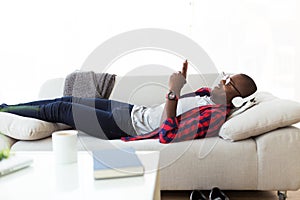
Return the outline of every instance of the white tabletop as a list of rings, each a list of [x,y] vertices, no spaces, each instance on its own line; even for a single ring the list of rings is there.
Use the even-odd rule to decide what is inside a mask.
[[[143,151],[137,153],[145,168],[145,174],[142,176],[101,180],[94,180],[93,175],[93,161],[91,152],[78,152],[78,162],[73,164],[59,165],[55,164],[52,152],[18,152],[18,155],[30,156],[35,160],[32,166],[2,177],[0,177],[0,200],[19,200],[28,199],[33,200],[37,199],[50,200],[66,200],[70,199],[74,200],[85,199],[91,200],[96,199],[131,199],[129,200],[138,199],[140,200],[145,199],[160,199],[158,166],[159,158],[159,152],[151,151],[152,152]]]

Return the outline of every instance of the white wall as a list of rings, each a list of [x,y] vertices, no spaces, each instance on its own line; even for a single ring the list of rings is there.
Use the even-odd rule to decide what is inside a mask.
[[[192,39],[205,49],[216,65],[219,70],[230,72],[243,72],[252,76],[257,82],[260,90],[267,90],[279,96],[300,100],[298,81],[300,52],[300,8],[297,0],[215,0],[208,1],[196,0],[158,0],[144,1],[138,0],[82,1],[66,0],[68,1],[54,0],[50,1],[30,0],[25,1],[16,0],[12,1],[0,1],[0,102],[14,103],[36,99],[41,85],[44,81],[52,78],[63,77],[75,70],[79,69],[88,55],[103,42],[112,37],[123,32],[143,28],[160,28],[172,30],[183,34]],[[140,60],[142,56],[136,56],[136,63]],[[159,57],[154,62],[159,63]],[[181,63],[177,63],[180,70]],[[148,54],[150,59],[152,54]]]

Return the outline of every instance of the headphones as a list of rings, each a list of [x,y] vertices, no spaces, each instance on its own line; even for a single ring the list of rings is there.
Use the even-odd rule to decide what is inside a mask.
[[[256,96],[256,92],[252,94],[244,98],[243,98],[239,96],[240,97],[235,97],[232,99],[232,103],[235,107],[239,108],[240,107],[245,103],[255,98]]]

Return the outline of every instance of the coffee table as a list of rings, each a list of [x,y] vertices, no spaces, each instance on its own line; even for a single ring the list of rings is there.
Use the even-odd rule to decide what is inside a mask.
[[[81,200],[86,199],[90,200],[99,199],[107,200],[124,199],[132,200],[136,199],[141,200],[160,199],[159,174],[158,166],[159,158],[159,152],[153,151],[137,151],[137,155],[141,160],[145,168],[145,174],[142,176],[121,178],[100,180],[93,179],[93,160],[90,152],[78,152],[78,162],[73,164],[57,165],[54,161],[54,154],[51,152],[16,152],[16,154],[26,156],[32,157],[34,161],[33,165],[27,168],[2,177],[0,177],[0,199],[11,200],[29,199],[32,200],[51,200]]]

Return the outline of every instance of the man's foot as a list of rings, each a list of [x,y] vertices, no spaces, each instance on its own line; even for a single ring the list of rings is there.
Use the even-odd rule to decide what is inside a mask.
[[[4,103],[0,105],[0,111],[4,108],[8,106],[8,105]]]

